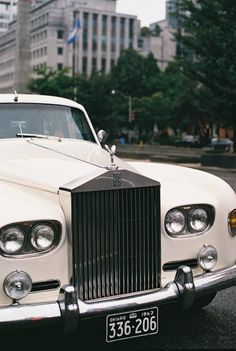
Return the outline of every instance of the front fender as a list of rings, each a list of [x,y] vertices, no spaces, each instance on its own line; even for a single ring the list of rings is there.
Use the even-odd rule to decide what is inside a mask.
[[[6,182],[0,182],[1,211],[0,222],[0,227],[14,223],[26,221],[49,220],[56,220],[61,223],[62,232],[60,242],[57,247],[46,253],[39,253],[24,255],[16,257],[5,257],[0,254],[0,264],[1,268],[0,277],[0,305],[4,304],[8,304],[10,300],[6,296],[3,291],[2,285],[5,278],[9,273],[18,269],[26,272],[30,275],[33,282],[41,282],[51,280],[57,280],[62,284],[68,284],[69,280],[68,257],[68,244],[65,220],[65,217],[60,205],[58,194],[38,190],[28,187]],[[54,291],[40,292],[30,294],[22,301],[26,303],[30,302],[51,301],[55,300],[58,296],[59,289]]]

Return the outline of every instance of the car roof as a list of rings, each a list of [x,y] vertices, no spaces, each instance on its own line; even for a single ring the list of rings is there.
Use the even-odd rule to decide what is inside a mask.
[[[48,104],[59,105],[78,108],[84,110],[84,107],[80,104],[72,100],[65,98],[53,96],[46,95],[28,94],[16,94],[16,96],[13,92],[13,94],[0,94],[0,104],[3,103],[29,103],[44,104]]]

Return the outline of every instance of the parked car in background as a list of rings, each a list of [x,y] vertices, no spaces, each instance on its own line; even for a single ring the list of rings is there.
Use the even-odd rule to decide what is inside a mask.
[[[175,146],[186,147],[197,148],[201,148],[202,146],[199,136],[193,135],[185,135],[180,138],[176,140],[175,140],[174,144]]]
[[[146,162],[125,162],[115,156],[116,146],[101,146],[102,131],[96,134],[84,106],[64,98],[45,96],[8,94],[0,96],[0,191],[1,203],[0,232],[0,328],[16,328],[20,325],[35,326],[44,324],[48,327],[52,324],[68,333],[76,332],[76,343],[80,344],[81,323],[90,323],[92,318],[101,317],[103,344],[131,338],[157,334],[162,321],[158,311],[160,305],[177,303],[184,310],[204,307],[212,301],[218,291],[236,285],[236,194],[228,184],[219,178],[208,173],[180,166]],[[91,323],[90,334],[93,338],[95,323]]]
[[[216,150],[228,152],[230,151],[233,145],[233,141],[228,138],[212,138],[211,143],[211,148],[212,146],[213,150]]]

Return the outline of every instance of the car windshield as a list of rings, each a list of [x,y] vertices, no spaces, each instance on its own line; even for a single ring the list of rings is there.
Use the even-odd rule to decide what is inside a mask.
[[[20,134],[42,135],[77,139],[95,142],[95,139],[83,111],[78,109],[65,106],[38,104],[0,104],[0,138],[14,138]]]

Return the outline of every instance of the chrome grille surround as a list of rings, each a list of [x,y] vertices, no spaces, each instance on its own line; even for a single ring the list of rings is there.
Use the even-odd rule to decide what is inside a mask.
[[[72,221],[73,243],[74,275],[75,284],[78,289],[78,297],[84,301],[97,299],[155,289],[159,287],[160,269],[160,184],[150,179],[128,171],[123,170],[118,172],[109,171],[72,191]]]

